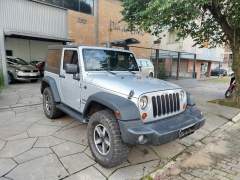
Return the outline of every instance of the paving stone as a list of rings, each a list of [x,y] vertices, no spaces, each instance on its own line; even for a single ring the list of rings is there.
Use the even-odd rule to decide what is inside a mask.
[[[144,176],[148,174],[154,170],[158,167],[159,161],[157,160],[153,161],[152,161],[145,163],[139,164],[137,165],[129,166],[119,169],[112,174],[109,178],[109,180],[115,180],[132,179],[140,179]]]
[[[60,127],[54,126],[49,126],[37,124],[34,125],[30,128],[28,129],[28,133],[30,137],[36,137],[45,136],[49,136],[53,134],[59,129],[60,129]]]
[[[46,148],[32,148],[32,149],[22,154],[15,157],[14,160],[18,162],[19,163],[23,163],[27,161],[35,159],[49,154],[54,153],[50,150],[52,149]]]
[[[15,113],[12,111],[7,110],[7,111],[0,112],[0,122],[2,125],[2,122],[11,120],[15,118]]]
[[[0,177],[6,174],[14,168],[17,164],[11,159],[0,159]]]
[[[38,121],[38,124],[44,125],[55,126],[63,127],[68,125],[71,124],[74,120],[70,118],[67,117],[69,116],[64,116],[64,117],[52,120],[51,120],[47,118],[41,119],[42,120]]]
[[[106,178],[97,170],[93,167],[90,167],[86,169],[69,177],[64,180],[105,180]]]
[[[130,151],[128,157],[128,159],[131,164],[135,164],[148,161],[155,160],[159,158],[157,156],[150,147],[149,149],[149,146],[135,146],[137,147],[133,147]]]
[[[18,120],[14,119],[14,120],[6,122],[5,124],[1,124],[0,127],[0,136],[2,139],[6,139],[10,137],[15,136],[24,132],[34,123],[32,121],[24,120]]]
[[[5,145],[5,141],[1,140],[0,141],[0,152],[1,150],[4,146]]]
[[[0,157],[7,158],[14,157],[32,148],[33,144],[37,141],[36,140],[35,138],[29,138],[25,139],[11,141],[8,141],[7,143],[0,153]]]
[[[83,153],[78,153],[80,154],[71,155],[64,157],[60,159],[64,166],[70,173],[71,174],[77,172],[90,166],[94,164],[95,162],[93,160]]]
[[[29,161],[23,164],[18,165],[17,167],[6,176],[8,178],[20,180],[52,180],[61,179],[67,176],[68,174],[57,158],[56,155],[50,154],[48,156],[44,156],[44,157]]]
[[[89,147],[87,147],[87,149],[83,152],[87,155],[92,159],[94,159],[94,158]]]
[[[34,146],[35,147],[48,147],[55,146],[62,143],[66,141],[66,140],[61,139],[51,136],[47,136],[49,137],[39,137],[37,141]]]
[[[220,117],[211,113],[209,113],[205,115],[206,120],[205,124],[202,128],[206,130],[211,132],[212,131],[218,128],[219,127],[220,127],[224,124],[228,122],[228,120]]]
[[[78,143],[85,145],[87,145],[87,128],[85,124],[83,125],[82,125],[68,129],[58,132],[53,136],[55,136],[60,138],[63,139]]]
[[[69,155],[78,153],[84,151],[86,147],[85,146],[70,142],[66,142],[64,143],[63,143],[59,145],[52,147],[52,148],[54,151],[58,156],[59,157],[61,157]]]
[[[93,166],[100,171],[104,176],[109,177],[112,173],[118,169],[128,166],[130,166],[130,163],[126,162],[124,162],[120,165],[112,168],[105,168],[103,167],[99,164],[98,163]]]
[[[28,138],[28,134],[26,132],[13,136],[9,137],[5,140],[9,140],[7,141],[12,140],[24,139]]]
[[[9,179],[2,177],[0,177],[0,180],[9,180]]]
[[[185,145],[186,146],[190,146],[197,142],[199,140],[200,140],[209,135],[209,132],[205,130],[201,129],[200,129],[196,131],[192,134],[186,137],[185,137],[179,141],[180,143]]]
[[[157,153],[161,160],[164,159],[170,159],[172,158],[183,151],[185,148],[185,146],[181,145],[178,140],[173,142],[172,142],[158,146],[152,146],[153,150]]]
[[[62,128],[61,131],[62,131],[73,128],[79,126],[83,125],[84,124],[80,122],[76,120],[75,120],[72,118],[68,116],[64,117],[67,118],[71,120],[73,120],[73,122]]]

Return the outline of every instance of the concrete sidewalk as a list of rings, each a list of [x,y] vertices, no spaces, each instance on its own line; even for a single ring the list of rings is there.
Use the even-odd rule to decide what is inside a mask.
[[[207,103],[208,100],[218,98],[223,95],[222,91],[225,89],[223,84],[218,84],[214,85],[207,82],[187,81],[177,81],[176,84],[181,84],[196,97],[196,100],[207,119],[205,126],[194,134],[183,139],[179,140],[160,146],[139,146],[130,148],[130,152],[127,161],[118,167],[110,169],[105,169],[95,162],[91,154],[87,145],[86,130],[86,125],[82,124],[67,116],[54,121],[47,119],[44,115],[41,105],[40,83],[30,84],[18,84],[10,86],[0,94],[0,180],[7,179],[21,180],[64,179],[70,180],[81,179],[138,179],[161,167],[163,167],[198,142],[206,137],[212,132],[224,126],[240,110],[231,108],[227,108],[212,104]]]

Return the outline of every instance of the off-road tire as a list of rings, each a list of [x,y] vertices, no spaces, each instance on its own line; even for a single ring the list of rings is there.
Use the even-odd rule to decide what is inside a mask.
[[[127,160],[128,154],[128,146],[122,142],[119,126],[116,119],[113,114],[110,110],[101,110],[91,115],[88,125],[87,129],[88,131],[88,143],[93,156],[97,162],[103,166],[103,167],[110,168],[119,165],[125,161]],[[104,155],[101,154],[97,148],[95,144],[94,137],[94,130],[97,125],[102,125],[105,127],[109,134],[109,138],[110,146],[108,154]]]
[[[149,77],[153,78],[154,74],[153,76],[153,72],[150,72]]]
[[[63,112],[56,107],[56,102],[54,102],[53,94],[50,88],[48,87],[44,89],[43,94],[43,109],[46,116],[50,119],[55,119],[61,117],[63,114]],[[46,103],[48,102],[51,107],[52,108],[48,109]],[[48,98],[48,100],[47,99],[45,98]]]

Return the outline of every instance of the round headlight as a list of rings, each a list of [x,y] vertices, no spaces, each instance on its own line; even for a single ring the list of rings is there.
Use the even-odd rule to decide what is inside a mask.
[[[148,99],[147,96],[142,96],[140,99],[139,104],[141,109],[143,110],[147,107],[148,103]]]
[[[182,101],[185,97],[185,92],[186,91],[182,90],[180,92],[180,98]]]

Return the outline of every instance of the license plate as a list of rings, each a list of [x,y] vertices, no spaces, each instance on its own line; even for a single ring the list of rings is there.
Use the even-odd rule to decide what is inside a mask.
[[[37,76],[36,73],[29,73],[29,76],[33,77]]]
[[[180,139],[185,137],[189,135],[194,133],[195,130],[195,126],[194,125],[189,127],[188,127],[180,130],[179,133],[179,137]]]

